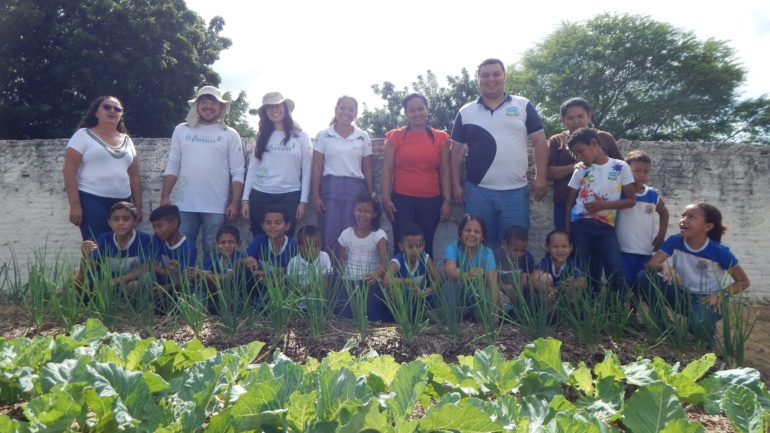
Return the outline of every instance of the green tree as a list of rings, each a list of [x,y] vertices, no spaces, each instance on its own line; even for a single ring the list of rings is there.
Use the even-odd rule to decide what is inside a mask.
[[[566,22],[533,48],[526,51],[520,62],[509,68],[508,88],[536,103],[549,134],[565,129],[559,123],[559,105],[571,97],[583,97],[596,108],[592,121],[596,127],[610,132],[618,138],[656,140],[712,140],[730,132],[732,125],[726,110],[737,103],[737,89],[744,82],[745,70],[738,64],[734,51],[726,42],[712,39],[700,40],[692,33],[641,15],[617,15],[604,13],[585,22],[575,23]]]
[[[417,80],[411,84],[414,92],[424,95],[428,101],[430,112],[429,125],[440,130],[451,131],[457,112],[464,105],[477,97],[478,91],[476,83],[471,78],[467,70],[463,68],[459,76],[447,76],[448,87],[440,86],[434,73],[429,69],[425,75],[418,75]],[[382,86],[372,85],[373,92],[387,102],[384,107],[371,110],[364,103],[364,110],[358,121],[359,126],[366,131],[373,137],[384,137],[385,132],[402,126],[406,124],[401,103],[405,96],[411,93],[405,86],[402,90],[396,90],[395,85],[386,81]]]
[[[247,99],[247,95],[245,91],[240,91],[236,99],[232,99],[232,93],[228,91],[223,95],[223,99],[231,101],[230,110],[225,119],[226,123],[237,131],[242,138],[247,137],[253,137],[257,134],[255,130],[248,122],[248,115],[253,116],[257,115],[257,109],[249,109],[250,105]]]
[[[757,98],[749,99],[742,101],[729,110],[730,122],[733,126],[733,131],[723,140],[727,141],[738,141],[746,143],[765,144],[770,144],[770,97],[763,95]]]
[[[117,96],[126,108],[126,124],[134,136],[155,137],[169,136],[175,125],[183,120],[188,109],[187,100],[194,96],[194,89],[205,84],[217,85],[221,79],[210,67],[219,57],[219,53],[231,45],[231,41],[219,35],[225,24],[221,17],[214,17],[207,27],[200,15],[186,8],[184,0],[64,0],[56,1],[34,0],[0,0],[0,138],[11,139],[68,137],[92,100],[101,95]]]

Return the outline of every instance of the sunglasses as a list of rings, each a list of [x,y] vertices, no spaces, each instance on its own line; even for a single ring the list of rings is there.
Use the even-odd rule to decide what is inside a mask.
[[[102,104],[101,108],[102,107],[105,111],[113,111],[116,113],[122,113],[123,111],[123,109],[117,106],[113,106],[108,104]]]

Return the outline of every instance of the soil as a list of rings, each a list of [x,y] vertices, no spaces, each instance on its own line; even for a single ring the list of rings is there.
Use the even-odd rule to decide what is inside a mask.
[[[361,339],[354,323],[332,321],[319,339],[311,339],[303,322],[297,320],[292,323],[283,337],[276,341],[267,323],[258,322],[240,331],[231,340],[220,331],[215,321],[205,323],[198,337],[203,344],[220,350],[256,341],[263,341],[266,345],[256,362],[267,359],[276,348],[296,362],[303,362],[307,357],[322,358],[332,351],[339,351],[352,339],[356,344],[350,353],[359,354],[373,350],[382,355],[392,355],[397,362],[407,362],[421,356],[428,356],[435,353],[442,355],[446,362],[457,362],[457,355],[472,355],[475,351],[493,344],[509,359],[519,355],[532,338],[514,326],[504,326],[495,342],[483,337],[479,324],[467,323],[458,339],[454,341],[434,328],[429,328],[410,343],[402,341],[395,326],[371,324],[366,338]],[[548,335],[562,341],[561,354],[562,360],[575,365],[582,361],[590,367],[604,359],[605,352],[609,350],[616,354],[623,365],[643,357],[650,358],[658,356],[670,363],[679,362],[683,366],[708,352],[693,345],[688,347],[682,359],[675,359],[672,351],[665,343],[653,347],[641,336],[627,336],[617,342],[607,337],[595,348],[590,348],[576,337],[568,328],[557,328]],[[770,305],[757,304],[748,308],[757,317],[756,325],[747,343],[743,367],[755,367],[767,383],[770,373]],[[65,333],[63,329],[52,322],[43,326],[39,331],[29,326],[30,322],[25,312],[15,305],[0,305],[0,337],[11,338]],[[153,337],[173,340],[182,343],[195,338],[193,332],[180,317],[159,317],[151,330],[138,328],[128,321],[119,321],[114,331],[136,333],[143,338]],[[735,432],[726,417],[708,415],[700,408],[690,407],[686,409],[689,419],[700,422],[707,432]],[[0,407],[0,415],[18,411],[18,407]],[[714,369],[727,368],[720,357]]]

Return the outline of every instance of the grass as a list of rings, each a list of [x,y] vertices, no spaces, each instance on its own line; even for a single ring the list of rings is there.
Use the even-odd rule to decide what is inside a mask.
[[[428,322],[426,318],[426,312],[428,308],[428,301],[425,292],[425,285],[414,283],[399,281],[395,281],[392,271],[388,267],[388,279],[390,282],[389,287],[384,291],[383,301],[391,313],[398,328],[400,336],[406,343],[410,344],[414,341],[415,337],[421,334],[428,326]],[[425,278],[427,281],[428,277],[426,274]]]

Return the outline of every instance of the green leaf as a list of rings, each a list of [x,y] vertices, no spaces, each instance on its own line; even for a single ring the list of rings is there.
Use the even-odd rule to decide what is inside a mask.
[[[81,414],[81,406],[73,400],[71,396],[67,393],[58,388],[54,388],[48,393],[33,399],[23,408],[24,414],[29,421],[31,430],[38,432],[60,432],[69,430],[74,421]]]
[[[499,421],[493,420],[483,411],[467,403],[460,402],[456,404],[445,404],[441,406],[430,407],[422,419],[418,423],[420,431],[438,431],[446,430],[468,432],[497,432],[502,430],[502,426]]]
[[[689,378],[693,381],[699,380],[715,363],[716,357],[714,353],[708,353],[703,356],[699,359],[690,363],[682,370],[682,374]]]
[[[745,386],[739,385],[731,385],[725,392],[722,398],[722,404],[725,414],[735,428],[740,433],[759,433],[764,432],[764,424],[762,416],[762,409],[758,401],[755,393]]]
[[[563,390],[561,382],[555,377],[545,372],[529,372],[521,381],[521,385],[519,389],[521,396],[535,396],[541,399],[549,401],[559,395],[563,394]]]
[[[622,417],[624,425],[635,433],[655,433],[661,431],[670,420],[685,419],[685,414],[679,403],[676,393],[673,387],[663,382],[655,382],[644,386],[635,391],[627,401]]]
[[[702,405],[706,394],[705,388],[697,384],[689,377],[683,373],[677,373],[668,377],[665,381],[674,387],[681,401],[690,404]]]
[[[386,400],[386,405],[389,410],[392,419],[400,419],[405,420],[412,416],[414,406],[422,395],[426,384],[428,366],[420,361],[414,361],[407,364],[402,365],[398,370],[393,381],[389,387],[394,394],[394,398]]]
[[[497,347],[493,346],[489,346],[486,348],[475,352],[473,359],[473,364],[470,368],[471,376],[481,385],[498,396],[503,395],[509,392],[519,385],[522,377],[531,364],[528,360],[518,359],[506,361]]]
[[[89,383],[91,376],[87,371],[87,366],[91,361],[85,357],[81,357],[83,358],[66,360],[61,363],[49,363],[41,370],[40,375],[39,382],[42,392],[48,392],[54,387],[58,385],[66,386],[71,383]]]
[[[534,368],[544,372],[557,378],[560,382],[564,382],[568,380],[568,376],[560,357],[560,352],[561,342],[555,339],[549,338],[545,340],[541,338],[536,340],[532,344],[527,345],[522,355],[532,360]]]
[[[289,396],[288,410],[286,419],[295,431],[309,431],[311,421],[316,417],[316,405],[317,391],[313,391],[307,394],[303,394],[299,392],[295,392]]]
[[[584,362],[581,361],[577,369],[573,370],[570,376],[568,383],[569,385],[576,386],[581,390],[587,395],[593,395],[594,392],[593,379],[591,372],[586,366]]]
[[[594,367],[594,371],[597,381],[605,377],[613,377],[617,380],[625,379],[625,374],[619,361],[618,356],[609,351],[605,353],[605,359]]]
[[[766,394],[766,390],[760,378],[760,374],[756,369],[750,368],[738,368],[740,369],[725,370],[716,372],[699,383],[707,392],[703,406],[707,413],[712,414],[718,414],[722,412],[722,398],[724,391],[728,389],[731,385],[742,385],[747,387],[753,391],[759,396]]]
[[[529,420],[529,425],[530,431],[536,431],[541,428],[547,423],[547,419],[550,413],[548,405],[549,400],[537,398],[538,397],[529,396],[521,399],[520,403],[521,407],[520,416],[525,417]]]
[[[8,416],[2,415],[4,416],[0,416],[0,431],[10,433],[30,433],[29,424],[25,423],[15,420],[10,419]]]
[[[254,341],[247,344],[226,350],[221,352],[224,355],[231,354],[239,358],[240,370],[243,370],[255,360],[266,343]]]
[[[366,376],[372,374],[376,375],[382,379],[383,383],[390,384],[394,379],[399,368],[399,364],[395,362],[394,358],[388,355],[364,359],[356,363],[351,364],[348,368],[356,376],[364,375]]]
[[[657,371],[653,368],[649,359],[643,359],[621,367],[625,377],[628,383],[637,386],[641,386],[649,384],[660,379]]]
[[[574,413],[560,412],[555,415],[555,417],[549,422],[547,430],[550,433],[601,433],[601,431],[597,425],[594,425],[579,419],[575,417]]]
[[[696,422],[685,420],[673,420],[668,422],[664,428],[659,433],[704,433],[704,429],[702,425]]]
[[[98,319],[88,319],[85,325],[75,325],[71,333],[72,338],[78,341],[85,341],[89,343],[93,343],[100,342],[109,336],[109,329],[104,326]]]
[[[369,403],[359,408],[349,422],[337,430],[340,433],[356,433],[366,431],[375,431],[383,433],[394,433],[394,429],[391,425],[385,412],[380,412],[378,403],[376,398],[372,398]],[[409,427],[412,427],[412,432],[416,426],[416,423],[406,423],[401,420],[401,428],[405,431],[409,431]]]
[[[365,392],[365,378],[356,379],[352,372],[344,368],[338,371],[326,371],[321,373],[318,378],[319,388],[319,397],[317,403],[317,411],[319,419],[325,421],[336,421],[343,424],[348,420],[338,419],[344,411],[354,411],[358,406],[362,405],[363,398],[366,397]]]

